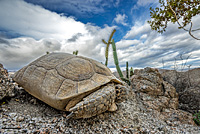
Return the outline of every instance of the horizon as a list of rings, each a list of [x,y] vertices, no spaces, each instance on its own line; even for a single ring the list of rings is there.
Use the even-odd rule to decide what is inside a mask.
[[[186,66],[191,66],[191,68],[200,68],[200,45],[199,41],[192,38],[188,33],[181,29],[178,29],[178,25],[176,24],[169,23],[165,33],[160,34],[155,31],[152,31],[150,25],[146,22],[151,19],[150,17],[150,7],[156,8],[159,4],[158,0],[128,0],[126,1],[122,0],[96,1],[66,0],[45,0],[41,1],[29,0],[2,0],[0,3],[0,15],[1,19],[0,24],[0,61],[8,71],[11,70],[18,70],[32,61],[43,55],[47,52],[62,52],[71,53],[77,50],[79,51],[79,55],[94,59],[105,64],[105,50],[106,46],[102,41],[103,38],[107,41],[113,29],[117,30],[114,35],[113,38],[116,44],[119,63],[122,70],[125,70],[126,62],[129,61],[129,67],[138,68],[153,67],[151,68],[169,69],[173,70],[175,64],[177,64],[180,68],[183,63],[187,62]],[[110,45],[108,61],[108,66],[112,71],[116,71],[112,53],[112,48]],[[192,18],[193,28],[199,28],[200,14]],[[200,37],[200,33],[194,32],[197,37]]]

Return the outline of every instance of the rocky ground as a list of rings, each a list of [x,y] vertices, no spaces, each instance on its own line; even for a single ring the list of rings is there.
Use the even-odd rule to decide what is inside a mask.
[[[196,134],[200,133],[200,127],[195,125],[191,118],[188,118],[188,121],[185,122],[178,118],[186,116],[191,117],[193,116],[189,113],[185,112],[181,110],[175,110],[167,109],[164,111],[160,112],[146,106],[144,104],[136,91],[129,86],[129,92],[126,98],[122,102],[117,102],[118,110],[115,112],[106,112],[102,114],[88,119],[66,120],[67,112],[59,111],[49,106],[37,99],[28,94],[24,89],[18,87],[14,84],[15,88],[13,90],[14,96],[11,96],[7,93],[3,92],[0,94],[7,94],[7,97],[5,97],[1,100],[0,113],[0,133],[36,133],[34,134],[45,133],[92,133],[90,134],[97,133],[112,133],[116,134],[120,133],[135,134],[152,134],[156,133],[161,134],[177,134],[181,133],[186,134]],[[13,82],[7,77],[1,79],[1,87],[6,87]],[[6,80],[10,82],[5,83]]]

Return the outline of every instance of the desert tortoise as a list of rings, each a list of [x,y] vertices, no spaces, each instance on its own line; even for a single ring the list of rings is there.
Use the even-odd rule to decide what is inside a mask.
[[[68,116],[68,118],[72,117],[77,118],[88,118],[96,115],[106,111],[114,111],[117,109],[115,101],[118,97],[126,94],[126,88],[122,85],[121,81],[116,78],[106,66],[94,60],[87,58],[70,54],[64,53],[50,53],[52,54],[47,54],[34,61],[20,70],[15,73],[13,79],[29,93],[39,99],[51,106],[57,109],[71,112]]]

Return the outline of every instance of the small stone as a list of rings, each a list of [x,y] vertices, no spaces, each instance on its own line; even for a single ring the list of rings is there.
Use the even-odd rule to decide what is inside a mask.
[[[165,112],[169,113],[171,111],[168,109],[164,109],[164,113]]]
[[[30,120],[34,121],[37,121],[38,119],[35,117]]]
[[[12,119],[13,118],[16,116],[16,113],[9,113],[9,115]]]
[[[27,129],[22,129],[21,131],[22,133],[26,133],[27,131]]]
[[[24,117],[20,116],[15,119],[17,120],[15,121],[20,122],[24,120]]]
[[[30,100],[31,103],[35,105],[37,104],[37,100],[34,98]]]

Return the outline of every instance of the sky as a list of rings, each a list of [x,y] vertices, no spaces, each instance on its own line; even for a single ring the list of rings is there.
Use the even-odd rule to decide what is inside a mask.
[[[102,43],[102,38],[107,41],[113,29],[117,29],[113,37],[116,43],[119,65],[123,71],[128,60],[129,67],[138,68],[152,67],[168,69],[181,68],[182,63],[185,63],[187,58],[187,66],[193,68],[200,67],[200,41],[194,39],[186,32],[184,30],[178,29],[178,25],[169,23],[165,33],[160,34],[155,31],[152,31],[150,26],[146,21],[151,20],[149,8],[159,6],[158,0],[75,0],[0,0],[0,61],[9,71],[18,70],[48,52],[61,52],[72,53],[77,50],[79,55],[94,59],[105,64],[105,53],[106,45]],[[108,66],[112,71],[116,71],[113,57],[111,45],[109,51]],[[200,15],[199,15],[192,18],[193,28],[200,28]],[[200,38],[200,32],[193,32],[195,36]]]

